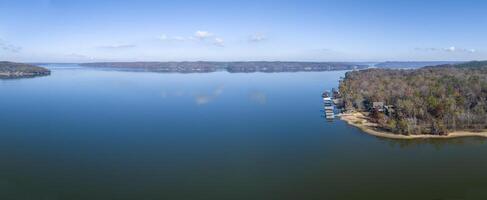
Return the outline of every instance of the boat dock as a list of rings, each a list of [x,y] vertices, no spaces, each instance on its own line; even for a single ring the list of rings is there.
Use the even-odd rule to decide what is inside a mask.
[[[341,109],[343,106],[343,102],[340,93],[337,89],[334,88],[330,91],[332,92],[326,91],[325,90],[322,94],[324,110],[325,117],[327,120],[331,120],[337,117],[341,116]]]
[[[324,106],[324,111],[326,119],[328,119],[330,120],[335,118],[335,107],[333,99],[330,93],[331,92],[325,91],[322,95]]]

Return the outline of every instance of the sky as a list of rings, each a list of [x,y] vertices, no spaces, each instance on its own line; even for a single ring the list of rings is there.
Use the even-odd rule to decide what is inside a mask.
[[[19,62],[88,62],[111,61],[295,61],[394,61],[487,60],[487,1],[477,0],[396,0],[323,0],[319,1],[303,0],[298,1],[244,0],[201,0],[197,1],[183,0],[175,1],[151,0],[0,0],[0,59]]]

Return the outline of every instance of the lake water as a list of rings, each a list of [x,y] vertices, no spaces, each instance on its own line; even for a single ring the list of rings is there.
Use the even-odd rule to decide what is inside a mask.
[[[166,199],[170,200],[225,199],[297,199],[485,199],[487,195],[487,145],[484,139],[474,138],[443,140],[420,140],[406,141],[382,139],[368,135],[340,120],[328,122],[323,118],[321,92],[336,86],[344,71],[289,73],[242,73],[232,74],[225,72],[198,74],[168,74],[137,72],[123,72],[82,68],[72,65],[53,65],[46,65],[53,71],[51,76],[38,78],[0,81],[0,199],[44,199],[48,200],[95,199]]]

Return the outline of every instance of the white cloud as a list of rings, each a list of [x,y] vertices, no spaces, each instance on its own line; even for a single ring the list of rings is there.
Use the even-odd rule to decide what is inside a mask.
[[[95,60],[95,58],[90,56],[85,55],[76,53],[71,53],[69,54],[65,54],[64,57],[70,60],[82,61],[83,60]]]
[[[436,48],[418,48],[420,47],[416,48],[413,50],[420,51],[437,51],[441,49]]]
[[[174,36],[174,37],[166,35],[167,34],[163,34],[161,35],[158,37],[156,37],[160,40],[165,41],[183,41],[188,40],[184,37],[180,36]]]
[[[158,39],[163,40],[168,40],[168,36],[164,34],[162,34],[162,35],[158,37]]]
[[[450,46],[452,47],[444,48],[445,51],[451,52],[454,52],[458,49],[454,46]]]
[[[261,33],[256,33],[254,34],[249,37],[249,41],[252,42],[260,42],[268,39],[267,38],[267,37]]]
[[[99,46],[99,48],[108,49],[123,49],[134,48],[137,46],[133,44],[116,44],[118,45],[113,45]]]
[[[477,52],[476,49],[459,48],[454,46],[449,46],[451,47],[441,48],[436,48],[432,47],[426,48],[415,48],[416,51],[421,51],[438,52],[447,52],[452,53],[456,52],[461,53],[475,53]]]
[[[213,36],[213,34],[209,32],[205,31],[196,31],[194,35],[194,37],[195,37],[201,40],[208,38]]]
[[[214,34],[207,31],[196,31],[193,35],[193,36],[186,37],[180,36],[169,36],[165,34],[163,34],[157,37],[159,40],[164,41],[179,41],[181,42],[186,41],[190,41],[207,44],[213,44],[213,45],[222,47],[226,44],[223,38],[215,36]]]
[[[14,45],[4,41],[0,39],[0,50],[1,50],[9,52],[16,53],[20,52],[22,48],[19,46]]]
[[[217,46],[223,47],[224,45],[224,40],[221,38],[217,38],[219,37],[215,38],[214,37],[214,41],[213,44]]]

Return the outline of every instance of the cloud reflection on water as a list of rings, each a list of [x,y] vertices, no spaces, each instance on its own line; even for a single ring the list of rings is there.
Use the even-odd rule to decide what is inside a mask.
[[[224,89],[224,86],[222,85],[220,85],[214,89],[210,94],[204,94],[206,93],[196,95],[195,98],[195,103],[198,105],[203,105],[207,104],[211,102],[223,93]]]
[[[267,100],[267,95],[265,93],[258,91],[253,91],[249,93],[249,99],[253,102],[260,104],[266,104]]]

